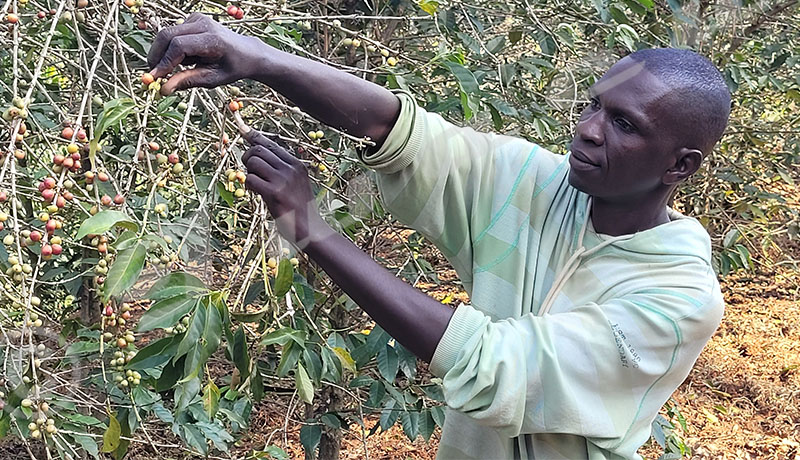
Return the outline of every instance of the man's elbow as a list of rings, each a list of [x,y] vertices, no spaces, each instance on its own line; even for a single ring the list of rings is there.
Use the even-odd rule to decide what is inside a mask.
[[[445,400],[449,407],[460,412],[474,420],[481,425],[493,428],[499,432],[510,437],[517,436],[522,430],[525,413],[526,402],[523,394],[513,391],[503,394],[495,394],[491,397],[475,397],[468,400],[458,400],[458,398],[449,398],[445,391]]]
[[[503,436],[512,437],[518,436],[522,432],[522,428],[524,419],[524,410],[525,404],[502,405],[501,407],[491,406],[482,411],[473,411],[464,413],[481,425],[489,427],[495,430]]]

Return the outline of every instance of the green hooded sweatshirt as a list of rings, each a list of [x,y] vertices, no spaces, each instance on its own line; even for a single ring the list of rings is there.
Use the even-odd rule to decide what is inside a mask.
[[[711,260],[710,236],[696,220],[669,209],[670,222],[635,234],[613,237],[595,232],[590,217],[591,197],[568,184],[568,159],[521,139],[460,128],[416,106],[409,94],[398,93],[402,114],[379,150],[359,153],[362,161],[378,173],[376,180],[385,206],[397,219],[427,236],[451,262],[469,295],[472,305],[459,304],[433,356],[430,371],[441,379],[448,411],[437,459],[638,459],[637,449],[648,440],[656,413],[686,377],[723,315],[723,299]]]

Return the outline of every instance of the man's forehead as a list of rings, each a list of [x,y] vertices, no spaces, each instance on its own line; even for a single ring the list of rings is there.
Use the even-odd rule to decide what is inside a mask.
[[[611,106],[635,116],[641,122],[652,123],[665,118],[670,109],[668,94],[672,91],[671,87],[647,69],[644,63],[626,57],[612,66],[589,90],[593,97],[600,97],[605,100],[604,105]]]
[[[596,95],[624,93],[642,99],[640,102],[645,105],[652,101],[660,99],[670,91],[670,87],[654,74],[648,70],[643,62],[626,57],[614,64],[590,89],[591,93]]]

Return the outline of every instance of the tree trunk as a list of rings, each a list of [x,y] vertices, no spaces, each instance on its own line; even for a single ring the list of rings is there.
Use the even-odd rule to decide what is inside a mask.
[[[332,428],[324,425],[320,442],[319,449],[319,460],[334,460],[339,458],[342,436],[342,430],[339,428]],[[333,412],[339,410],[342,402],[342,397],[340,390],[329,386],[322,389],[320,397],[327,403],[318,409],[326,408],[324,411],[318,411],[318,416],[326,412]]]

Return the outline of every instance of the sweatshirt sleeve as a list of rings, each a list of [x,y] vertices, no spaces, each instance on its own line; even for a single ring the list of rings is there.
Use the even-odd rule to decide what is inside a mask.
[[[418,106],[408,93],[396,92],[401,104],[401,114],[383,145],[376,151],[363,151],[359,153],[362,162],[378,173],[376,180],[385,208],[399,221],[415,229],[430,239],[453,265],[462,280],[468,284],[472,276],[472,233],[481,229],[490,216],[494,175],[494,158],[498,136],[455,126],[436,114],[427,112]]]
[[[359,151],[359,159],[377,172],[376,182],[385,207],[399,221],[417,230],[433,242],[454,267],[468,292],[471,291],[474,248],[495,231],[504,235],[529,217],[543,220],[558,184],[554,178],[564,174],[565,156],[557,155],[521,138],[481,132],[449,123],[436,113],[430,113],[418,106],[409,94],[397,92],[402,107],[398,120],[380,149]]]
[[[650,423],[660,407],[685,378],[721,319],[722,300],[700,303],[679,294],[662,293],[630,295],[601,304],[584,304],[569,312],[543,316],[528,315],[518,318],[494,322],[482,312],[463,304],[458,307],[433,356],[431,372],[442,377],[446,404],[509,437],[538,433],[568,433],[595,439],[602,448],[616,448],[629,433],[646,436],[634,448],[646,441]]]

